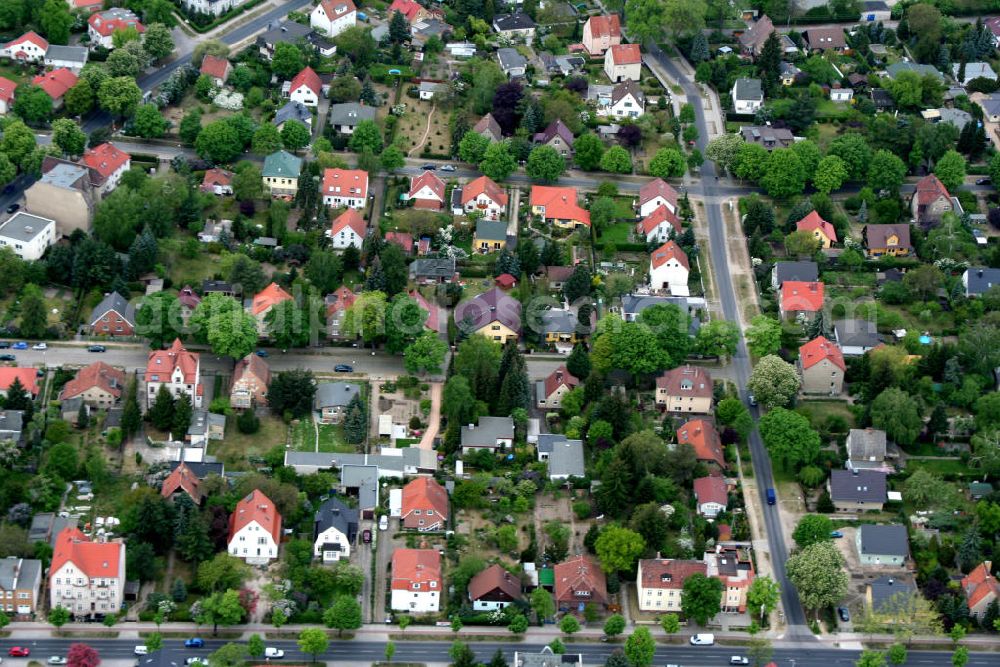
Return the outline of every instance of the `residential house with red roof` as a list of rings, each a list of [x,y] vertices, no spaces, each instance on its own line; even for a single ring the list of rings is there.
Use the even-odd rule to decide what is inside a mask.
[[[59,400],[64,401],[75,398],[82,398],[87,405],[100,409],[106,409],[115,406],[122,395],[125,385],[125,372],[102,362],[95,362],[79,370],[73,379],[65,384],[59,395]]]
[[[688,257],[676,242],[670,240],[652,252],[650,260],[649,279],[651,288],[655,290],[668,290],[672,296],[689,296],[688,281],[690,266]]]
[[[607,605],[609,600],[605,574],[596,559],[587,553],[572,557],[554,566],[554,594],[557,607],[560,611],[581,611],[586,604],[594,604],[599,608]]]
[[[231,556],[245,560],[249,564],[265,565],[278,557],[278,551],[282,533],[282,518],[275,505],[261,490],[256,489],[238,503],[230,518],[227,550]]]
[[[332,222],[331,228],[327,233],[333,248],[342,249],[353,246],[360,250],[367,233],[367,227],[360,213],[355,208],[348,208]]]
[[[557,409],[561,408],[561,401],[564,395],[580,384],[580,381],[569,372],[565,365],[561,365],[543,379],[536,382],[536,403],[538,408],[544,410]]]
[[[686,365],[665,371],[656,379],[656,404],[668,412],[708,414],[712,411],[713,393],[713,382],[707,370],[699,366]]]
[[[318,32],[325,33],[327,37],[335,37],[356,24],[357,15],[356,5],[350,0],[321,0],[320,4],[315,7],[310,15],[310,26]]]
[[[779,310],[782,318],[796,318],[801,314],[805,319],[810,320],[823,308],[825,289],[824,283],[820,282],[785,281],[782,285],[779,294]]]
[[[411,178],[407,201],[412,201],[414,208],[439,211],[444,208],[446,187],[446,183],[432,171],[426,171]]]
[[[94,308],[89,319],[89,327],[92,335],[121,336],[133,336],[135,332],[135,310],[134,305],[128,302],[123,296],[115,291],[105,295],[104,299]]]
[[[266,319],[267,315],[271,312],[274,307],[281,303],[293,300],[293,296],[275,282],[272,282],[252,298],[249,309],[251,314],[256,319],[257,323],[258,332],[261,337],[267,334],[268,326]]]
[[[498,220],[505,214],[508,202],[508,197],[505,191],[491,179],[486,176],[481,176],[460,188],[460,209],[466,213],[477,211],[481,213],[484,219],[493,220]]]
[[[183,324],[186,326],[196,307],[200,304],[201,298],[190,285],[184,285],[178,292],[177,298],[180,305],[180,313]]]
[[[638,202],[639,215],[644,218],[650,216],[659,206],[665,206],[670,214],[676,217],[678,212],[678,203],[679,195],[676,189],[661,178],[657,178],[640,187]],[[679,232],[679,222],[677,228]]]
[[[393,243],[399,246],[406,255],[412,255],[414,248],[414,240],[412,234],[405,232],[389,231],[385,233],[384,240],[388,243]]]
[[[693,480],[693,490],[696,501],[696,507],[698,514],[712,520],[727,509],[728,503],[728,487],[721,475],[710,475]]]
[[[842,393],[846,366],[842,352],[838,345],[823,336],[819,336],[800,347],[798,364],[802,379],[802,392],[808,394],[815,394],[838,395]]]
[[[144,378],[146,385],[147,406],[152,405],[161,386],[165,386],[175,398],[186,393],[194,407],[198,408],[202,406],[203,388],[200,381],[200,355],[186,350],[179,339],[175,339],[171,347],[165,350],[157,350],[149,353]]]
[[[502,344],[512,340],[516,341],[519,337],[521,329],[521,304],[517,299],[497,287],[493,288],[462,302],[455,309],[454,317],[456,324],[468,334],[476,333]]]
[[[182,461],[165,479],[161,488],[161,496],[172,501],[178,494],[185,493],[196,505],[200,505],[204,498],[204,494],[200,486],[201,481],[195,473]]]
[[[332,293],[325,297],[325,310],[327,326],[327,335],[331,338],[339,338],[341,323],[346,312],[354,303],[357,296],[351,289],[343,284]]]
[[[267,392],[271,379],[271,374],[267,362],[255,353],[250,353],[235,365],[230,392],[230,404],[232,408],[241,409],[252,409],[256,407],[265,407],[267,403]]]
[[[431,303],[421,295],[418,291],[414,290],[409,293],[410,298],[414,299],[420,308],[427,312],[428,316],[424,323],[424,327],[429,330],[440,334],[447,332],[447,313],[441,306],[436,303]]]
[[[941,217],[945,213],[954,211],[950,193],[936,175],[929,174],[917,182],[915,189],[910,201],[911,214],[915,222],[925,229],[935,226],[940,223]]]
[[[5,115],[10,112],[13,106],[15,98],[15,91],[17,87],[16,83],[5,77],[0,77],[0,115]]]
[[[992,573],[992,561],[983,561],[966,576],[961,580],[961,588],[965,595],[970,615],[982,620],[991,605],[1000,600],[1000,584]]]
[[[821,249],[827,249],[837,242],[837,234],[832,224],[821,217],[817,211],[813,210],[807,215],[796,223],[796,227],[797,231],[805,231],[811,234],[817,241]]]
[[[680,219],[664,203],[653,209],[651,213],[636,224],[635,233],[649,242],[665,242],[670,239],[672,235],[678,235],[682,232]]]
[[[102,46],[107,49],[114,49],[113,36],[116,31],[134,28],[140,35],[146,31],[145,27],[138,19],[135,13],[127,9],[119,8],[113,8],[92,14],[88,20],[88,31],[91,47]]]
[[[391,571],[391,589],[390,606],[392,610],[413,613],[437,613],[440,609],[440,603],[443,592],[443,582],[441,571],[440,552],[436,549],[397,549],[392,552]]]
[[[324,170],[322,186],[322,194],[324,204],[333,208],[349,207],[356,209],[363,209],[367,206],[368,190],[368,175],[366,171],[334,168],[329,168]]]
[[[431,477],[418,477],[405,485],[402,490],[401,523],[403,528],[422,532],[442,530],[446,527],[449,515],[449,502],[447,490]]]
[[[32,80],[32,84],[41,87],[53,101],[53,108],[58,110],[62,106],[65,93],[77,83],[78,79],[77,75],[67,68],[60,68],[35,76]]]
[[[388,10],[387,15],[390,19],[394,12],[400,12],[407,20],[411,25],[421,20],[433,18],[441,18],[442,14],[439,10],[431,11],[426,8],[414,0],[393,0]]]
[[[590,16],[584,25],[582,36],[582,43],[587,53],[591,56],[602,56],[610,47],[621,44],[621,24],[618,14],[597,16]]]
[[[655,558],[653,559],[639,559],[636,581],[638,604],[641,611],[664,613],[669,612],[680,613],[684,581],[694,574],[707,575],[707,567],[702,561]]]
[[[224,57],[220,57],[207,53],[204,57],[199,71],[201,75],[209,76],[215,86],[220,87],[224,85],[228,78],[232,70],[232,66],[229,60]]]
[[[50,608],[64,607],[76,618],[92,618],[117,613],[121,608],[124,596],[126,555],[126,545],[120,540],[94,542],[76,527],[63,529],[56,538],[49,573]]]
[[[285,96],[292,101],[300,103],[308,107],[317,107],[322,94],[323,84],[318,74],[311,67],[307,66],[295,76],[288,85],[287,90],[283,90]]]
[[[38,395],[39,389],[37,382],[37,377],[38,369],[34,368],[20,367],[8,367],[4,366],[0,368],[0,396],[6,397],[9,389],[15,380],[19,380],[22,387],[34,397]]]
[[[101,10],[103,7],[103,0],[71,0],[72,8],[76,10],[83,10],[88,13],[92,13]]]
[[[504,608],[524,598],[521,592],[521,583],[518,577],[510,573],[500,565],[495,563],[473,576],[469,581],[467,588],[468,597],[475,611],[492,611]]]
[[[693,447],[698,461],[702,461],[722,469],[727,468],[720,437],[714,425],[705,419],[693,419],[682,425],[676,433],[678,443],[682,445],[689,445]]]
[[[131,167],[131,155],[119,149],[110,142],[106,142],[85,151],[82,162],[86,165],[100,174],[104,181],[100,189],[101,196],[105,196],[114,190],[120,182],[122,177]]]
[[[30,31],[5,44],[0,52],[0,55],[19,62],[41,62],[48,50],[49,46],[48,41],[33,31]]]
[[[206,171],[200,188],[202,192],[213,194],[220,196],[233,195],[232,181],[234,176],[234,172],[219,168],[213,168]]]
[[[616,83],[626,80],[639,81],[641,77],[642,58],[639,44],[619,44],[612,46],[606,51],[604,61],[604,71],[612,82]]]
[[[577,204],[577,192],[575,188],[571,187],[548,186],[534,185],[531,190],[530,197],[531,214],[541,216],[546,221],[557,227],[570,229],[582,226],[590,227],[590,213]]]

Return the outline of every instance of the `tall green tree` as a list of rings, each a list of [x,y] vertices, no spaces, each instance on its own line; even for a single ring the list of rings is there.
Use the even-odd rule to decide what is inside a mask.
[[[87,136],[75,121],[63,118],[55,120],[52,124],[52,141],[66,156],[81,156],[86,148]]]
[[[682,611],[687,618],[691,619],[699,625],[703,626],[720,611],[720,606],[722,590],[722,581],[714,577],[708,577],[698,572],[685,579],[683,586],[682,605]]]
[[[776,406],[760,419],[759,425],[762,438],[772,458],[786,470],[792,470],[813,462],[818,454],[821,445],[819,436],[812,428],[808,419],[802,415]]]
[[[60,45],[68,44],[71,28],[75,20],[69,10],[69,6],[60,0],[47,0],[38,13],[38,20],[44,35],[51,44]]]
[[[656,647],[656,643],[647,627],[643,626],[639,626],[627,639],[624,646],[624,652],[629,664],[634,667],[649,667],[652,665]]]
[[[849,579],[844,567],[844,559],[835,545],[829,540],[812,544],[789,558],[786,563],[786,569],[789,580],[795,585],[803,605],[806,609],[818,610],[837,603],[847,594]]]
[[[41,289],[36,285],[29,283],[23,289],[21,295],[21,308],[20,331],[23,336],[29,338],[41,338],[45,336],[48,326],[48,312]]]

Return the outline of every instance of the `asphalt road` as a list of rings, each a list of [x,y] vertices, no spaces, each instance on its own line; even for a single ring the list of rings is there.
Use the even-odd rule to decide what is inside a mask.
[[[774,574],[781,587],[782,602],[790,637],[812,639],[813,635],[808,628],[806,617],[794,588],[786,576],[785,565],[788,555],[777,506],[768,505],[765,498],[766,489],[774,486],[770,460],[757,430],[750,435],[750,446],[755,477],[759,486],[760,498]],[[729,321],[736,322],[740,321],[736,293],[727,261],[726,234],[715,176],[715,164],[709,161],[703,165],[700,186],[704,199],[709,226],[709,239],[711,254],[715,259],[713,266],[724,316]],[[686,78],[656,45],[652,45],[650,50],[659,63],[682,87],[689,100],[700,100],[700,92],[695,84]],[[741,396],[746,400],[746,384],[752,369],[745,341],[741,335],[737,351],[732,362]],[[708,130],[702,105],[694,103],[696,125],[699,132],[699,148],[704,151],[710,136]]]
[[[745,655],[744,647],[695,647],[687,645],[667,646],[658,644],[654,664],[681,664],[685,667],[715,666],[727,664],[731,655]],[[815,648],[775,648],[773,658],[780,667],[852,667],[860,652],[819,647]],[[384,642],[361,640],[332,641],[327,651],[317,657],[325,661],[337,660],[356,663],[384,660]],[[397,642],[394,660],[398,662],[449,662],[448,652],[451,642],[425,641]],[[15,638],[2,642],[4,654],[8,646],[23,645],[30,647],[34,660],[43,660],[52,655],[65,656],[72,639],[40,639],[19,644]],[[480,661],[486,662],[498,648],[503,652],[508,662],[512,665],[514,651],[538,652],[542,647],[540,643],[472,642],[472,647]],[[125,640],[94,639],[84,641],[97,650],[101,658],[107,660],[132,659],[135,641]],[[165,649],[172,655],[172,663],[181,666],[185,657],[206,657],[226,641],[207,639],[203,649],[185,649],[181,640],[164,640]],[[603,664],[610,653],[621,647],[617,645],[590,643],[567,643],[567,653],[582,653],[585,664]],[[906,665],[950,665],[946,652],[910,651]],[[266,641],[267,646],[285,650],[285,661],[300,661],[312,657],[300,652],[294,640]],[[972,653],[968,663],[968,667],[988,667],[996,664],[996,654]],[[20,667],[27,664],[28,659],[5,657],[3,662]],[[141,667],[148,658],[138,658]]]

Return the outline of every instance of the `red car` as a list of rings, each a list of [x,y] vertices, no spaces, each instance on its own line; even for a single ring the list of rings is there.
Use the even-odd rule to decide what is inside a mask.
[[[8,654],[11,657],[28,657],[30,654],[30,649],[26,647],[20,647],[16,646],[9,649]]]

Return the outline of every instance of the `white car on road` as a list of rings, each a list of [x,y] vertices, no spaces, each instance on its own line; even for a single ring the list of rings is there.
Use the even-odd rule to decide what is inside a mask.
[[[279,649],[271,647],[267,647],[265,650],[265,657],[279,659],[284,657],[285,652]]]

